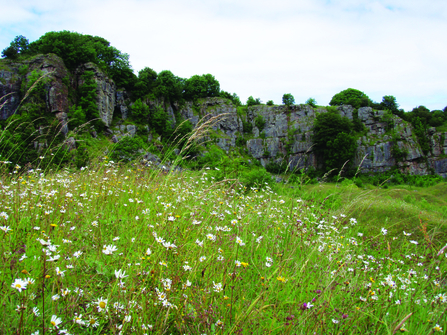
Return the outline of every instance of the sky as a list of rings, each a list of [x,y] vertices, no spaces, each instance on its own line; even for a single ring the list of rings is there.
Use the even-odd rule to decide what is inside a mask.
[[[364,92],[374,101],[380,102],[385,95],[394,95],[403,110],[409,111],[422,104],[431,110],[447,107],[447,1],[443,0],[242,0],[78,0],[74,1],[62,0],[0,0],[2,15],[0,22],[0,50],[5,49],[16,36],[23,35],[32,42],[47,32],[67,30],[106,38],[116,48],[129,55],[132,68],[136,74],[146,66],[158,72],[168,70],[183,78],[210,73],[220,82],[221,89],[238,95],[244,103],[249,96],[281,105],[283,93],[292,93],[296,103],[303,103],[312,96],[319,105],[328,105],[333,95],[347,88],[354,88]]]

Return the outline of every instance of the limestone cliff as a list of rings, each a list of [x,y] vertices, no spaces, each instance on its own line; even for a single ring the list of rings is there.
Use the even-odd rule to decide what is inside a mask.
[[[150,108],[162,107],[166,112],[174,128],[178,121],[178,116],[189,120],[195,127],[203,117],[223,116],[213,127],[214,135],[207,138],[228,152],[236,147],[243,148],[250,155],[261,162],[265,166],[270,163],[288,164],[290,168],[319,168],[312,144],[312,129],[315,116],[319,113],[327,113],[326,108],[313,108],[308,105],[278,106],[268,106],[236,107],[228,99],[218,98],[207,98],[194,103],[189,101],[180,106],[162,100],[154,101],[145,101]],[[26,83],[33,71],[48,75],[49,79],[45,83],[45,111],[59,120],[63,126],[63,132],[67,134],[68,111],[75,102],[77,88],[82,85],[82,74],[86,71],[92,71],[97,84],[96,101],[100,116],[106,127],[106,133],[115,142],[124,136],[135,136],[138,128],[127,121],[125,125],[121,123],[128,118],[129,108],[132,104],[126,91],[116,89],[115,83],[109,78],[94,63],[88,63],[78,67],[72,74],[68,71],[59,57],[50,54],[36,56],[28,60],[17,62],[1,60],[0,65],[0,104],[0,119],[6,119],[16,112],[21,102],[26,96]],[[436,132],[435,128],[429,129],[430,151],[425,155],[421,149],[409,123],[384,111],[375,111],[368,107],[360,108],[357,112],[350,106],[342,106],[337,108],[341,115],[353,119],[355,114],[367,130],[366,134],[358,139],[358,149],[353,163],[364,173],[384,172],[396,166],[403,171],[412,174],[425,174],[434,173],[447,177],[447,134]],[[146,133],[149,141],[156,140],[146,124]],[[121,120],[112,127],[113,118]],[[250,127],[250,131],[244,133],[244,127]]]

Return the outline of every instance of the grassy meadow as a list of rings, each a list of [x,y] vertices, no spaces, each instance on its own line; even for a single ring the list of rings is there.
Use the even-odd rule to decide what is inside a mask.
[[[446,206],[446,183],[426,188],[396,187],[385,189],[374,187],[361,189],[348,181],[337,184],[300,185],[274,185],[247,189],[234,181],[214,181],[210,170],[162,173],[145,166],[121,166],[105,159],[100,163],[79,171],[63,169],[57,172],[27,171],[2,175],[0,187],[0,245],[2,258],[0,272],[1,334],[393,334],[403,332],[411,334],[430,334],[445,331],[447,298]]]

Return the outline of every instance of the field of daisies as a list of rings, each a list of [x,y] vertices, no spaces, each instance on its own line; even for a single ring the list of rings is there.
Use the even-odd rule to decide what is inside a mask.
[[[17,170],[0,178],[0,254],[0,334],[392,334],[404,332],[411,334],[431,334],[446,331],[447,285],[447,247],[442,248],[432,243],[427,233],[422,240],[404,231],[392,237],[385,228],[377,227],[378,234],[368,236],[361,222],[345,213],[331,211],[314,202],[281,196],[270,186],[247,189],[233,180],[215,183],[208,169],[200,172],[161,173],[144,166],[121,167],[109,160],[82,171],[63,170],[53,173]]]

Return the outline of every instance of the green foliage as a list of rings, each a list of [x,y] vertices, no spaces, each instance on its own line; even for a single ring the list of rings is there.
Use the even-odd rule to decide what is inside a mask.
[[[24,36],[20,35],[15,37],[15,39],[11,42],[9,47],[5,48],[2,52],[1,57],[14,60],[18,58],[19,54],[25,54],[28,52],[29,48],[29,41]]]
[[[130,161],[136,158],[142,154],[138,151],[146,146],[145,145],[142,139],[138,137],[125,136],[114,146],[113,150],[110,155],[112,160],[121,161]]]
[[[358,116],[358,109],[355,109],[353,112],[353,128],[355,132],[359,133],[364,132],[367,130],[365,126],[361,121]]]
[[[393,96],[385,96],[382,98],[382,102],[380,104],[382,108],[388,110],[394,114],[398,113],[398,109],[399,105],[397,102],[396,98]]]
[[[175,102],[179,102],[183,100],[183,95],[182,95],[184,88],[184,79],[175,76],[170,70],[160,71],[156,80],[156,87],[154,91],[155,95],[160,98],[163,98],[172,103]]]
[[[76,109],[74,109],[72,115],[75,119],[72,125],[74,127],[82,124],[83,121],[90,121],[92,125],[94,125],[97,130],[102,130],[104,127],[104,123],[100,117],[98,108],[96,102],[97,92],[96,94],[97,84],[94,78],[94,73],[91,71],[85,71],[81,77],[82,84],[79,88],[77,92],[78,95]],[[85,116],[85,118],[80,117],[82,112]]]
[[[407,158],[408,154],[408,150],[400,148],[398,144],[396,143],[394,143],[391,149],[391,152],[392,156],[396,161],[397,162],[401,162],[405,160]]]
[[[286,161],[282,161],[281,163],[273,162],[266,164],[265,168],[269,173],[276,174],[281,174],[287,172],[288,168],[288,165]]]
[[[131,111],[133,120],[140,122],[147,123],[150,113],[149,106],[148,106],[140,100],[142,99],[137,99],[131,107],[130,109]]]
[[[245,147],[247,143],[247,142],[244,138],[243,136],[238,136],[236,139],[236,146],[241,147]]]
[[[164,140],[165,139],[169,138],[172,133],[172,129],[168,114],[166,112],[160,105],[150,112],[149,124],[151,128],[155,130],[157,134],[161,136]]]
[[[255,187],[256,188],[265,188],[266,185],[270,185],[272,182],[272,178],[270,174],[262,167],[252,168],[242,172],[239,177],[240,180],[244,186],[248,189]]]
[[[368,96],[364,93],[355,89],[349,88],[342,91],[333,96],[329,104],[332,106],[350,105],[354,108],[357,108],[369,106],[373,103]]]
[[[266,105],[271,106],[275,105],[274,104],[273,100],[268,100],[266,104]]]
[[[314,108],[318,107],[317,106],[317,103],[315,99],[311,97],[311,98],[308,99],[305,103],[310,106]]]
[[[149,94],[153,93],[154,90],[156,86],[157,74],[155,71],[148,67],[146,67],[138,72],[138,79],[135,85],[134,92],[133,90],[134,95],[137,99],[148,95]]]
[[[220,85],[218,81],[210,74],[204,75],[195,75],[185,81],[184,90],[183,96],[185,100],[192,101],[200,98],[213,97],[219,96],[220,90]]]
[[[266,122],[262,115],[258,115],[254,120],[256,126],[259,130],[259,132],[262,132],[264,129]]]
[[[77,148],[70,151],[70,153],[71,159],[76,167],[79,168],[85,167],[89,165],[90,161],[90,157],[89,152],[87,149],[86,145],[82,144],[79,144]]]
[[[284,94],[282,98],[282,101],[284,105],[289,106],[293,105],[295,102],[295,100],[292,94],[288,93],[286,94]]]
[[[413,131],[413,132],[416,136],[418,140],[418,142],[422,150],[425,155],[429,153],[430,149],[430,143],[429,138],[427,135],[427,125],[420,116],[416,116],[416,117],[412,119]]]
[[[247,100],[246,105],[249,106],[259,105],[263,103],[261,101],[260,98],[258,98],[254,99],[253,96],[250,96]]]
[[[325,171],[328,171],[332,169],[341,169],[346,162],[354,157],[357,145],[357,142],[352,134],[353,128],[352,122],[347,118],[335,113],[328,112],[317,114],[317,115],[314,121],[313,134],[313,140],[317,154],[322,161]]]
[[[242,118],[243,129],[243,133],[247,134],[251,134],[253,130],[253,126],[252,123],[243,119]]]
[[[241,106],[242,104],[239,97],[236,93],[231,94],[228,92],[224,91],[220,91],[219,96],[223,98],[225,98],[231,100],[234,105],[237,106]]]

